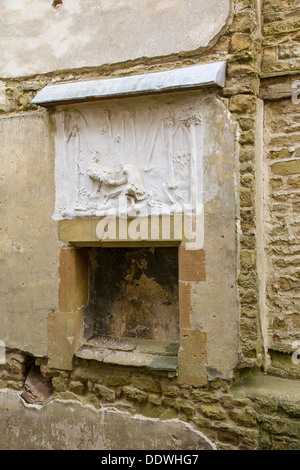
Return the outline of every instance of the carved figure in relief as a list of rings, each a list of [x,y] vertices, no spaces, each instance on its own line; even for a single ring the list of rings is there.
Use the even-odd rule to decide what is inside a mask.
[[[87,171],[88,176],[99,183],[99,190],[101,187],[104,198],[104,206],[110,198],[114,198],[123,194],[126,196],[130,203],[131,208],[133,208],[137,202],[145,200],[149,198],[149,195],[144,188],[141,175],[138,169],[135,165],[128,163],[123,165],[121,164],[114,165],[113,167],[106,167],[100,166],[97,162],[93,162],[89,167]]]

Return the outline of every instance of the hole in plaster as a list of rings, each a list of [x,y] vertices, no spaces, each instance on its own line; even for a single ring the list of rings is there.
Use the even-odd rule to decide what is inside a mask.
[[[53,0],[52,7],[57,9],[60,8],[63,3],[63,1],[61,0]]]
[[[46,403],[52,399],[53,393],[53,388],[52,384],[51,379],[44,377],[41,372],[40,367],[32,364],[26,377],[24,384],[23,392],[21,396],[27,403],[32,404],[41,405]]]

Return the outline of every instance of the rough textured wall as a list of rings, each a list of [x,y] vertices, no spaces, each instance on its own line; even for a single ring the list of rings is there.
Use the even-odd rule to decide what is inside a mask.
[[[240,368],[250,368],[261,365],[263,358],[263,343],[259,303],[259,285],[257,259],[258,244],[256,219],[259,201],[257,199],[257,181],[260,175],[256,173],[257,160],[261,157],[257,148],[258,132],[262,122],[258,97],[259,85],[259,73],[261,57],[260,20],[260,4],[250,0],[242,2],[235,2],[235,14],[232,26],[228,32],[229,39],[228,50],[228,79],[223,93],[229,100],[229,108],[234,119],[238,122],[240,129],[239,142],[240,146],[239,159],[239,197],[239,250],[240,256],[238,264],[239,274],[238,281],[241,310],[240,325]]]
[[[299,0],[264,0],[263,5],[263,51],[262,72],[266,74],[271,74],[275,75],[299,71],[300,65],[300,49],[299,40],[300,18],[299,10],[300,10]]]
[[[299,121],[300,115],[300,108],[289,99],[276,102],[270,102],[266,104],[265,112],[266,154],[269,176],[269,190],[267,207],[268,213],[268,236],[267,240],[268,266],[269,272],[267,288],[267,299],[269,310],[270,330],[269,347],[273,349],[290,352],[293,341],[300,339],[300,326],[299,295],[300,291],[299,268],[300,264],[299,223],[300,147]]]
[[[299,241],[299,206],[300,146],[299,106],[292,99],[292,93],[296,91],[292,83],[299,79],[300,60],[299,55],[300,4],[298,0],[270,1],[265,0],[263,4],[263,53],[262,70],[266,77],[262,83],[262,95],[265,100],[264,135],[265,150],[266,192],[265,196],[266,208],[266,231],[267,275],[266,296],[268,320],[268,343],[270,350],[288,353],[294,350],[292,343],[300,338],[299,285],[300,248]],[[271,351],[272,366],[285,371],[284,375],[299,375],[299,370],[292,364],[290,355],[281,356]]]

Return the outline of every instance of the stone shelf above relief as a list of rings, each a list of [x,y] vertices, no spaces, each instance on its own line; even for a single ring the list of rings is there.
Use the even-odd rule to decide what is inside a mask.
[[[140,95],[183,90],[190,90],[215,86],[220,87],[225,87],[226,62],[214,62],[216,63],[205,64],[152,73],[122,77],[80,82],[73,82],[46,86],[43,90],[40,91],[32,101],[32,104],[40,105],[45,107],[104,99],[108,99],[125,96]]]
[[[179,349],[179,344],[171,342],[160,342],[148,339],[130,338],[116,338],[105,336],[96,336],[91,338],[87,341],[75,352],[75,356],[82,359],[93,360],[109,364],[121,365],[131,367],[142,367],[154,370],[158,370],[172,372],[176,372],[178,365],[178,361],[177,357]]]

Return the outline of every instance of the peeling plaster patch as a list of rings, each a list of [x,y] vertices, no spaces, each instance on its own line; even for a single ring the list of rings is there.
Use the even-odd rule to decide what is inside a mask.
[[[161,420],[153,418],[147,418],[139,415],[131,416],[127,413],[112,408],[108,409],[95,410],[89,405],[83,405],[79,402],[55,400],[41,408],[35,405],[24,404],[18,393],[6,390],[0,390],[0,401],[3,418],[0,422],[1,449],[28,449],[28,435],[30,434],[30,449],[58,449],[67,450],[76,449],[121,450],[133,449],[138,450],[149,449],[160,450],[158,442],[163,442],[163,449],[170,450],[215,450],[216,446],[204,435],[189,424],[176,419],[168,420]],[[47,425],[51,416],[51,428]],[[130,442],[127,440],[130,434]]]

